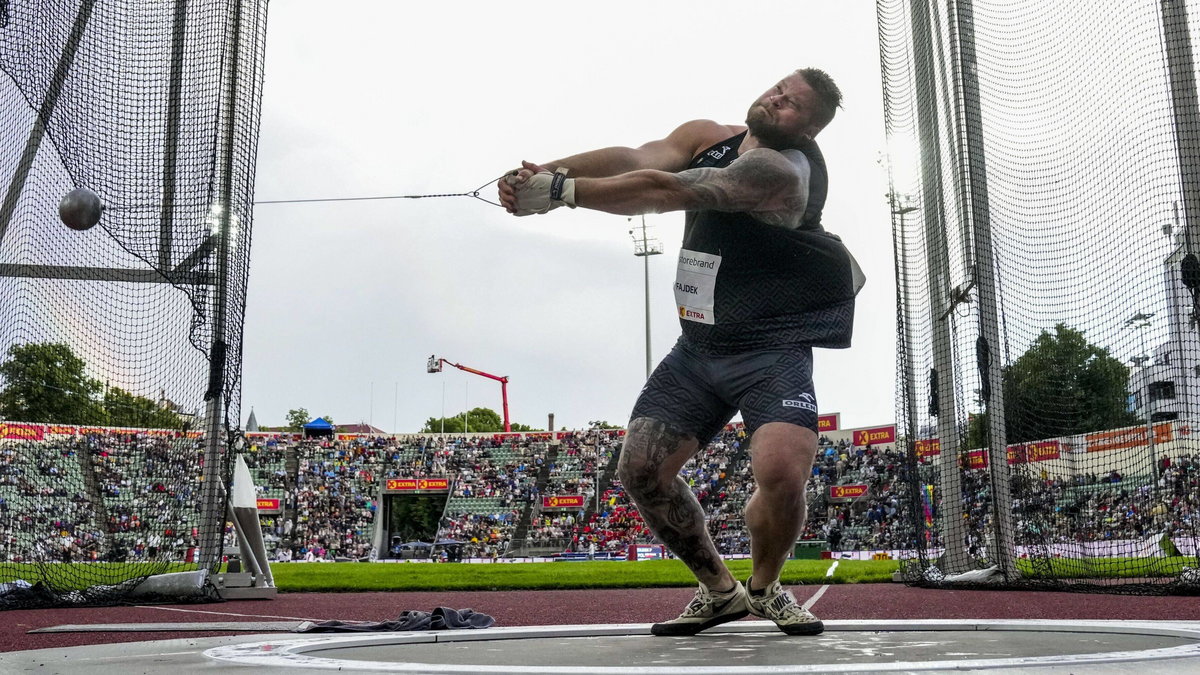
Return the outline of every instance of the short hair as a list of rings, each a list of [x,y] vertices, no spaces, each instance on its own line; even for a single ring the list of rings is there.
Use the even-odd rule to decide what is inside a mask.
[[[834,118],[836,110],[841,107],[842,95],[838,87],[828,73],[820,69],[814,68],[797,69],[796,74],[801,75],[816,94],[816,108],[814,112],[814,122],[823,128]]]

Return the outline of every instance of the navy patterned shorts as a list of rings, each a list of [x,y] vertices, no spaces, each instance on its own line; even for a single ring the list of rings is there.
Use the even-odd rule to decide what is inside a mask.
[[[812,379],[812,349],[807,346],[791,346],[771,348],[734,355],[712,355],[701,353],[691,348],[682,337],[653,372],[638,397],[631,418],[647,417],[674,425],[686,432],[695,434],[702,444],[713,438],[740,410],[748,435],[768,422],[785,422],[817,430],[817,407]]]

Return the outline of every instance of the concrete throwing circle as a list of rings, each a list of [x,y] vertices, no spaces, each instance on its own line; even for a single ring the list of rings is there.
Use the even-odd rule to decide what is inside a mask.
[[[1108,621],[916,620],[908,621],[826,621],[826,633],[815,637],[787,637],[768,621],[738,621],[692,637],[651,637],[648,624],[545,626],[453,631],[339,635],[227,645],[207,650],[203,655],[221,663],[265,667],[438,674],[515,673],[586,673],[590,674],[675,673],[683,669],[692,674],[842,672],[1027,668],[1154,661],[1159,672],[1170,669],[1169,659],[1184,660],[1178,665],[1200,668],[1200,623]]]

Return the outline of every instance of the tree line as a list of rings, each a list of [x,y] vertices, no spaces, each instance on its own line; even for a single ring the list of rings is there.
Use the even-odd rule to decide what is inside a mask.
[[[1021,356],[1003,368],[1002,384],[1005,403],[1005,442],[1010,444],[1135,425],[1142,421],[1129,408],[1129,369],[1105,349],[1089,343],[1082,332],[1058,323],[1053,331],[1045,330]],[[86,363],[64,343],[11,345],[0,368],[0,419],[40,423],[179,429],[186,419],[160,403],[87,376]],[[503,420],[496,411],[479,406],[459,415],[429,418],[420,431],[424,433],[503,432]],[[988,421],[986,412],[970,416],[965,445],[972,448],[987,446]],[[304,407],[288,411],[286,429],[298,431],[312,419]],[[512,432],[541,431],[526,424],[512,423]],[[592,421],[593,428],[615,428],[606,421]]]
[[[171,429],[182,429],[185,420],[175,411],[153,400],[104,383],[87,375],[86,363],[64,343],[34,343],[11,346],[6,353],[6,360],[0,364],[0,376],[3,380],[3,387],[0,391],[0,419],[39,423]]]

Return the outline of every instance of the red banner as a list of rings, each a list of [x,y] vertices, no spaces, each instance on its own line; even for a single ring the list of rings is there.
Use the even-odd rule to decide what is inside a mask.
[[[543,508],[553,509],[556,508],[582,508],[584,505],[584,497],[581,495],[569,495],[565,496],[557,496],[543,497]]]
[[[896,438],[896,429],[895,424],[883,427],[856,430],[853,434],[853,445],[859,447],[871,445],[890,443],[894,443]]]
[[[967,453],[966,460],[966,468],[971,469],[976,469],[985,468],[989,466],[988,452],[984,450],[976,450]],[[1010,462],[1011,463],[1011,455]]]
[[[817,423],[818,427],[818,433],[829,432],[840,430],[840,413],[833,413],[831,414],[819,415]]]
[[[915,441],[915,451],[918,458],[940,455],[941,452],[940,439],[925,439]]]
[[[1037,443],[1012,445],[1007,447],[1007,458],[1008,464],[1012,465],[1056,459],[1061,456],[1061,449],[1058,441],[1046,441]]]
[[[1147,430],[1144,426],[1134,427],[1085,435],[1087,452],[1097,452],[1128,448],[1148,445]],[[1172,424],[1168,423],[1154,424],[1154,443],[1163,443],[1172,441],[1174,437]]]
[[[281,507],[279,498],[257,498],[257,508],[262,511],[279,511]]]
[[[39,441],[43,440],[45,432],[45,427],[38,425],[14,424],[0,423],[0,439],[11,439],[20,440]]]
[[[1061,458],[1061,448],[1058,441],[1046,441],[1026,445],[1026,453],[1029,462],[1035,462]]]
[[[385,485],[385,490],[394,491],[421,490],[429,490],[444,491],[449,489],[449,479],[445,478],[404,478],[402,479],[387,479]]]
[[[845,499],[861,497],[867,493],[869,487],[865,484],[849,484],[847,485],[838,485],[830,486],[829,491],[829,497],[832,499]]]

